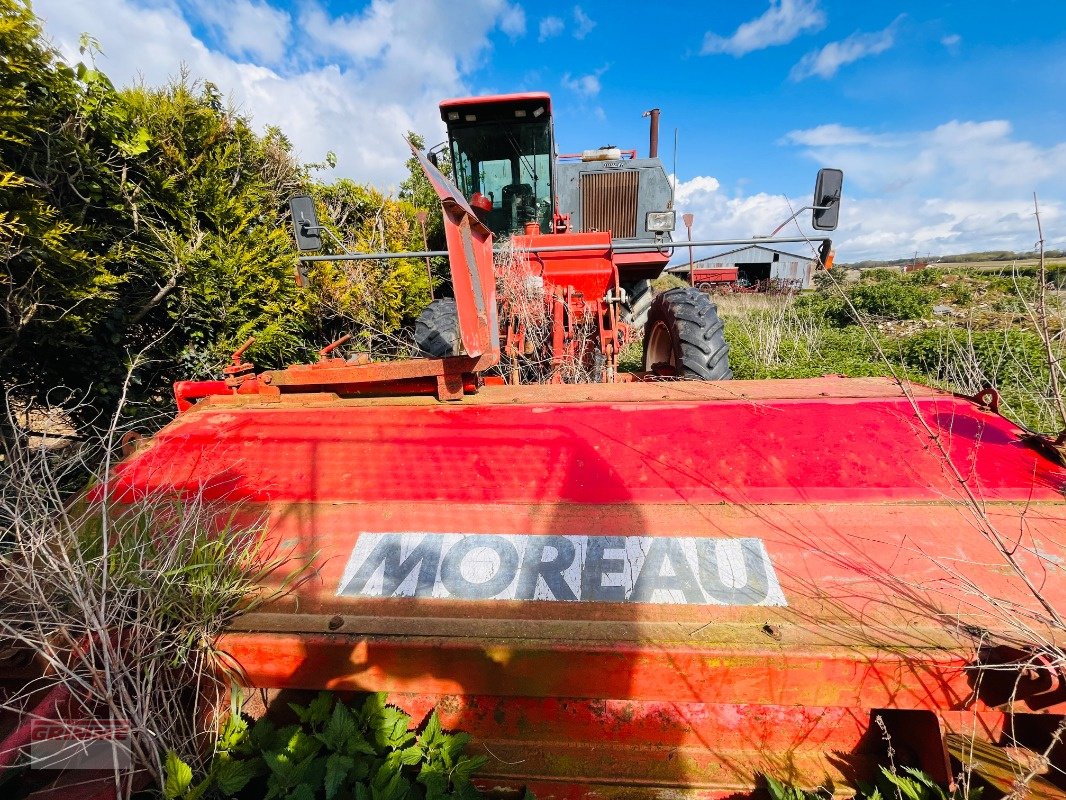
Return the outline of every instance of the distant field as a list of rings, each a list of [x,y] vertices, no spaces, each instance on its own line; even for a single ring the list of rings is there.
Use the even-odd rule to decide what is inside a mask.
[[[937,264],[931,261],[929,265],[951,269],[958,269],[967,268],[982,272],[997,273],[1009,273],[1015,269],[1036,269],[1039,265],[1039,260],[1034,258],[1027,258],[1014,261],[980,261],[945,263]]]

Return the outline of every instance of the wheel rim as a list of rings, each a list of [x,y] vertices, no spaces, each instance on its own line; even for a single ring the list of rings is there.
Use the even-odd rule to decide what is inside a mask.
[[[662,321],[656,321],[649,334],[645,347],[645,370],[650,370],[653,365],[664,363],[676,368],[676,357],[673,338],[669,329]]]

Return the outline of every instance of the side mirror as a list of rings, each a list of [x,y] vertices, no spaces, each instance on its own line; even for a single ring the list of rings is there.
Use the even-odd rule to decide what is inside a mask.
[[[322,245],[321,228],[318,222],[313,198],[307,195],[299,195],[291,198],[289,204],[297,246],[300,251],[311,251],[321,249]]]
[[[824,168],[818,171],[814,193],[812,226],[816,229],[831,231],[836,229],[838,224],[843,177],[842,169]]]

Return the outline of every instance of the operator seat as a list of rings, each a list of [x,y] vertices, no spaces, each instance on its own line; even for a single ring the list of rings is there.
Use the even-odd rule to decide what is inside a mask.
[[[529,212],[521,213],[522,210],[532,208],[533,202],[533,189],[530,184],[522,183],[515,183],[502,186],[502,206],[510,218],[510,225],[512,230],[520,230],[527,218],[532,218]]]

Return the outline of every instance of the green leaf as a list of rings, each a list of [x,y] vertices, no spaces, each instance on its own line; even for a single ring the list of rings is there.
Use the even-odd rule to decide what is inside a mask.
[[[342,703],[338,702],[334,707],[327,723],[317,738],[333,751],[344,751],[349,739],[358,734],[355,720],[347,707]]]
[[[413,745],[401,750],[395,751],[399,753],[400,762],[404,765],[408,766],[412,766],[419,763],[423,758],[424,754],[422,748],[416,745]]]
[[[327,691],[322,691],[308,707],[308,716],[307,720],[302,720],[314,725],[320,725],[325,723],[330,717],[330,712],[333,705],[334,699],[333,695]]]
[[[382,732],[385,737],[385,743],[393,747],[399,747],[412,737],[407,733],[410,723],[410,717],[399,709],[389,706],[384,709],[382,721]]]
[[[768,791],[772,800],[787,800],[787,796],[785,786],[770,775],[763,775],[767,784]]]
[[[920,781],[906,775],[902,775],[882,766],[880,770],[883,777],[895,790],[894,794],[906,800],[930,800],[943,794],[933,783],[931,792],[928,784],[924,785]]]
[[[179,800],[188,790],[192,781],[192,768],[178,757],[174,750],[167,751],[164,767],[165,777],[163,791],[166,800]]]
[[[327,758],[324,783],[325,793],[327,800],[332,800],[345,781],[353,770],[355,763],[352,758],[335,752]]]
[[[287,785],[288,779],[292,774],[294,769],[294,765],[293,761],[288,753],[284,752],[275,753],[265,752],[261,757],[273,775],[281,782]]]
[[[218,763],[215,777],[218,789],[227,796],[232,796],[243,790],[250,780],[260,773],[260,763],[256,760],[232,760]]]
[[[457,786],[470,781],[474,773],[480,769],[486,764],[488,759],[484,756],[464,757],[459,758],[452,771],[452,775],[453,783]]]
[[[321,744],[315,736],[305,731],[304,729],[297,727],[291,735],[286,745],[285,750],[291,757],[293,761],[302,761],[307,757],[318,753],[321,748]]]
[[[377,755],[377,751],[369,741],[360,733],[358,729],[354,729],[345,744],[344,751],[350,755],[361,754],[373,756]]]
[[[226,723],[219,737],[218,744],[218,749],[224,751],[230,751],[240,746],[248,736],[249,730],[248,722],[239,714],[233,714],[231,713],[227,719]]]
[[[276,748],[275,741],[276,728],[273,723],[265,719],[261,719],[254,724],[251,729],[249,735],[249,743],[252,749],[256,751],[262,751]]]
[[[395,772],[389,781],[383,785],[375,781],[371,787],[371,792],[373,800],[406,800],[410,794],[411,784],[399,772]]]
[[[435,708],[431,713],[424,729],[419,738],[419,743],[426,748],[431,747],[441,739],[442,735],[442,730],[436,710]]]
[[[287,796],[287,800],[316,800],[314,791],[308,784],[301,784],[293,789]]]
[[[427,800],[435,800],[446,796],[450,787],[449,777],[440,763],[426,763],[422,767],[417,776],[416,780],[427,788]]]
[[[445,760],[454,762],[462,755],[470,741],[470,735],[460,732],[452,734],[445,734],[443,751],[445,755]]]

